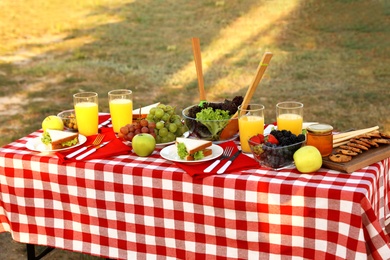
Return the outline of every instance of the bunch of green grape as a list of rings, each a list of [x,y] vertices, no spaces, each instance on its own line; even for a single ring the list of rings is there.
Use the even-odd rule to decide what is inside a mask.
[[[182,136],[188,129],[181,119],[180,115],[176,114],[175,108],[169,105],[160,104],[156,107],[152,108],[146,118],[149,123],[155,123],[154,131],[155,135],[156,143],[165,143],[175,141],[177,136],[178,137]]]

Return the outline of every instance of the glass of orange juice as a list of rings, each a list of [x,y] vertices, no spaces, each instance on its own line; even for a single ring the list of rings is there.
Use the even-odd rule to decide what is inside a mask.
[[[252,136],[259,134],[263,134],[264,130],[264,106],[260,104],[249,104],[247,108],[243,109],[240,105],[238,108],[239,114],[238,115],[239,132],[241,148],[243,152],[250,153],[251,151],[248,141]]]
[[[276,105],[276,112],[277,124],[278,130],[290,130],[293,134],[298,135],[302,133],[303,117],[303,104],[299,102],[291,101],[287,101],[285,102],[281,102]]]
[[[86,136],[90,136],[98,133],[98,94],[94,92],[82,92],[73,95],[74,107],[75,108],[76,120],[78,127],[78,132],[82,135]]]
[[[119,89],[108,92],[109,106],[114,133],[119,133],[121,128],[126,125],[132,123],[132,113],[133,109],[132,96],[132,91],[125,89]]]

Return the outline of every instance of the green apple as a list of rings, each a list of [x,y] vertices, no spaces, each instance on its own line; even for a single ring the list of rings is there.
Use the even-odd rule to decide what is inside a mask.
[[[322,158],[321,154],[317,148],[313,146],[308,145],[300,148],[295,152],[293,156],[295,165],[298,170],[302,173],[311,173],[316,171],[321,168],[322,164]]]
[[[53,115],[49,115],[51,116],[47,116],[42,122],[42,127],[43,131],[46,131],[47,129],[56,130],[62,130],[64,129],[64,125],[62,120],[60,117]]]
[[[150,134],[145,133],[142,133],[135,135],[132,140],[132,146],[134,151],[138,156],[145,157],[151,155],[154,150],[156,145],[156,141],[154,137]]]

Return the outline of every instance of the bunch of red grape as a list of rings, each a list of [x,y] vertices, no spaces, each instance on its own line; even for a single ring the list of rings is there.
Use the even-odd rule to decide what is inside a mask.
[[[119,134],[118,132],[118,137],[124,139],[128,141],[132,141],[133,137],[137,134],[142,133],[148,133],[152,135],[156,138],[156,135],[154,131],[156,124],[153,122],[149,122],[145,119],[141,119],[136,121],[131,124],[127,124],[126,126],[121,127]]]

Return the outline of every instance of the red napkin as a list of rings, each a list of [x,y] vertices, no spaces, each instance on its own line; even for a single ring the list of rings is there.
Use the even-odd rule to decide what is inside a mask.
[[[211,164],[215,161],[214,160],[210,161],[193,164],[189,164],[176,162],[175,164],[180,168],[187,172],[191,176],[195,178],[203,178],[208,176],[217,174],[218,169],[222,167],[227,161],[226,159],[220,162],[210,173],[204,173],[203,170],[207,168]],[[260,166],[258,162],[254,159],[242,153],[232,162],[232,163],[226,170],[224,174],[228,173],[237,172],[248,169],[259,168]],[[234,141],[228,141],[218,145],[224,149],[229,146],[234,147],[232,156],[238,149]]]
[[[130,153],[132,149],[131,147],[123,143],[123,141],[117,138],[116,135],[111,127],[102,127],[99,132],[105,135],[102,142],[111,141],[107,145],[97,150],[80,161],[96,159],[102,159],[107,158],[112,156],[116,156]],[[61,152],[57,152],[56,154],[60,160],[60,163],[64,163],[76,161],[75,158],[80,155],[89,150],[89,148],[85,151],[74,157],[69,159],[64,157],[67,155],[83,147],[93,143],[95,139],[96,135],[91,136],[87,136],[87,140],[84,144],[73,149],[68,150]]]
[[[99,121],[98,123],[100,124],[104,122],[109,119],[110,119],[110,114],[100,114],[99,117]],[[101,128],[105,128],[108,126],[106,125]],[[101,131],[100,129],[99,132]]]

